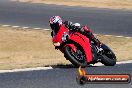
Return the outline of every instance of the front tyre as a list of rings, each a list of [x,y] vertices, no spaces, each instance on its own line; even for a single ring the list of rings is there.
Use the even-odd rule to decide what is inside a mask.
[[[103,55],[101,56],[103,57],[101,61],[103,65],[104,64],[106,66],[114,66],[116,63],[116,57],[114,53],[109,47],[104,44],[103,43],[102,47],[104,51]]]
[[[65,46],[64,49],[64,57],[72,63],[75,67],[80,67],[78,66],[84,67],[88,66],[87,65],[85,54],[84,54],[82,49],[79,48],[81,47],[76,47],[76,52],[74,52],[70,46]]]

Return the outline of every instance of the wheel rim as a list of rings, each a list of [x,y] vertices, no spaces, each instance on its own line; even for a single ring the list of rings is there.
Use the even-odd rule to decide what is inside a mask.
[[[82,51],[78,48],[76,46],[76,52],[75,52],[71,49],[69,49],[69,50],[71,54],[75,59],[81,63],[84,63],[85,61],[85,56]]]
[[[110,59],[115,60],[115,56],[114,55],[111,51],[108,51],[104,54]]]

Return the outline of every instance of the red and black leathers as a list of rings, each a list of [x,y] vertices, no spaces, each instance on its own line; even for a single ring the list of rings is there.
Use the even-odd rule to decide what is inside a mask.
[[[77,31],[86,36],[92,41],[95,43],[93,44],[95,44],[99,47],[101,44],[101,42],[93,35],[92,30],[87,28],[87,26],[77,27],[73,26],[72,22],[68,21],[65,21],[64,23],[65,25],[70,31],[71,32]]]

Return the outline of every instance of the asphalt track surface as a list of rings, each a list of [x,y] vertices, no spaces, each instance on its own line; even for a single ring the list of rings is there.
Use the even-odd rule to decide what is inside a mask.
[[[1,0],[0,5],[0,23],[3,24],[8,24],[24,26],[39,27],[48,27],[47,21],[51,15],[58,15],[58,14],[64,17],[65,20],[67,18],[73,20],[74,22],[79,21],[84,24],[91,24],[92,27],[94,24],[94,28],[99,29],[95,31],[98,33],[111,34],[131,36],[132,30],[131,31],[132,16],[132,12],[130,11],[123,11],[111,10],[91,8],[82,8],[78,7],[76,8],[72,7],[68,7],[62,6],[60,9],[60,6],[51,6],[47,5],[35,4],[34,5],[30,4],[13,3],[2,0]],[[128,84],[87,84],[83,86],[81,86],[77,84],[76,79],[77,69],[71,66],[64,66],[62,67],[54,66],[54,69],[50,70],[31,71],[25,72],[5,73],[1,73],[0,76],[0,88],[132,88],[132,82]],[[90,74],[128,74],[132,75],[132,64],[121,64],[113,67],[109,66],[89,67],[86,68],[87,73]],[[88,19],[90,20],[85,20]]]
[[[15,2],[10,2],[7,0],[0,0],[0,24],[5,24],[23,26],[34,27],[49,28],[49,26],[48,22],[50,17],[54,15],[58,15],[62,17],[65,20],[69,20],[74,22],[78,22],[82,24],[83,25],[87,25],[95,32],[93,33],[104,34],[119,35],[132,37],[132,11],[119,10],[101,9],[95,8],[77,7],[58,6],[54,5],[36,4],[31,4]]]
[[[58,67],[51,70],[46,70],[34,71],[24,72],[8,73],[0,74],[0,88],[132,88],[132,82],[128,84],[86,84],[82,86],[77,84],[76,79],[77,69],[72,67],[72,66],[66,66],[62,68],[60,68]],[[122,65],[117,65],[113,67],[100,66],[98,67],[88,67],[86,68],[87,74],[128,74],[132,75],[132,68],[131,70],[132,64],[120,64]]]

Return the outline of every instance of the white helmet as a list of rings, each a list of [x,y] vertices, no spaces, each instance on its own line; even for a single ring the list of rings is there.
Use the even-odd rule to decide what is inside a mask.
[[[73,26],[78,27],[82,26],[78,23],[74,23]]]
[[[74,23],[72,27],[74,27],[71,29],[77,30],[81,28],[81,25],[78,23]]]

